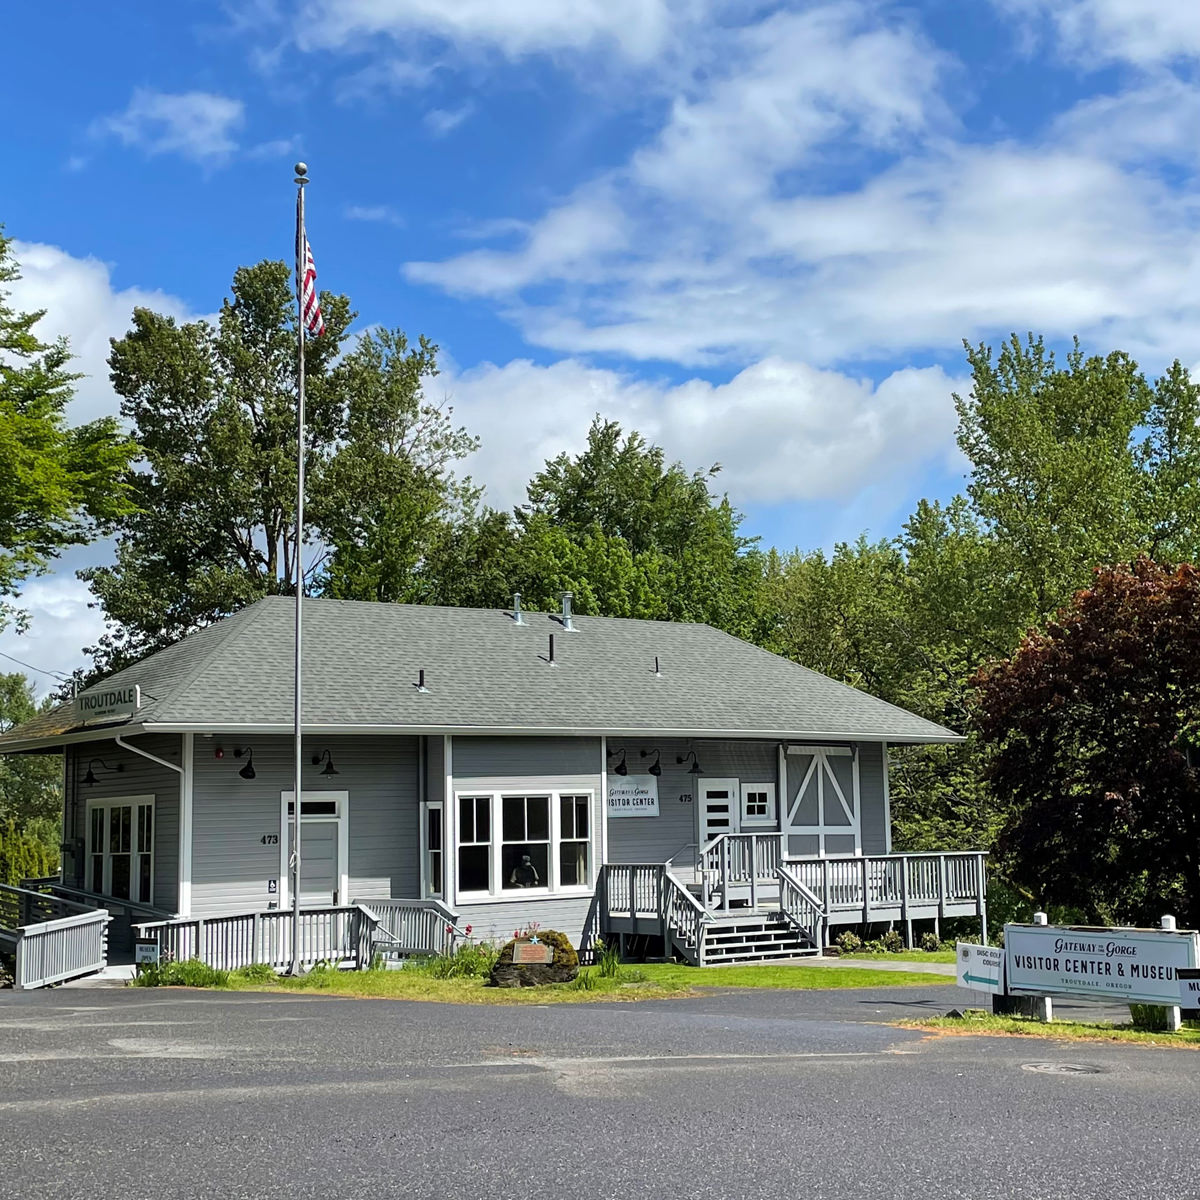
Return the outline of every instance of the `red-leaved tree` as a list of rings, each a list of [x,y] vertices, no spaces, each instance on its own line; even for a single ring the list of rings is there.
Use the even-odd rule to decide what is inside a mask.
[[[1200,623],[1200,570],[1193,566],[1167,567],[1144,558],[1131,565],[1097,568],[1091,588],[1080,592],[1044,631],[1029,633],[1011,658],[985,667],[975,678],[978,723],[990,750],[990,785],[1011,814],[997,846],[1011,876],[1031,889],[1040,904],[1074,909],[1080,919],[1105,923],[1154,923],[1167,912],[1193,927],[1200,923]]]

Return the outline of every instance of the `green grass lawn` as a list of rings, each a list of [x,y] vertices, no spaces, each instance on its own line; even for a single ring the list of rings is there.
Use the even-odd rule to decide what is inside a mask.
[[[844,956],[853,959],[872,959],[884,961],[895,961],[951,964],[955,963],[955,951],[951,949],[934,951],[906,950],[898,952],[869,952],[864,949]]]
[[[594,967],[581,971],[590,986],[574,983],[522,989],[503,989],[487,986],[486,978],[476,975],[441,978],[421,968],[353,972],[320,967],[299,978],[276,977],[265,967],[229,972],[215,971],[198,963],[179,963],[165,966],[155,981],[162,986],[200,986],[235,990],[278,991],[336,996],[485,1004],[568,1003],[667,999],[689,995],[702,988],[838,989],[929,985],[938,981],[918,973],[873,971],[869,969],[766,964],[700,968],[674,964],[623,965],[615,978],[606,978]],[[138,986],[149,986],[153,977],[143,976]]]
[[[896,1025],[943,1034],[966,1036],[989,1035],[1076,1041],[1124,1042],[1158,1046],[1170,1046],[1200,1049],[1200,1028],[1193,1023],[1174,1033],[1135,1030],[1128,1024],[1117,1025],[1101,1022],[1095,1023],[1055,1021],[1047,1023],[1024,1017],[998,1016],[980,1012],[958,1018],[946,1017],[896,1021]]]

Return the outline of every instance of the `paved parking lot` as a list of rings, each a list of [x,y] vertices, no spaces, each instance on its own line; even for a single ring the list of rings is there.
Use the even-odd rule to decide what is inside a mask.
[[[1186,1197],[1200,1194],[1193,1168],[1195,1100],[1200,1091],[1200,1056],[1193,1052],[1006,1039],[932,1037],[880,1023],[917,1011],[943,1012],[962,998],[955,988],[934,984],[914,991],[713,993],[681,1001],[538,1007],[467,1007],[306,997],[139,990],[61,990],[0,998],[0,1119],[6,1163],[0,1194],[16,1197],[495,1197],[808,1195],[823,1197]]]

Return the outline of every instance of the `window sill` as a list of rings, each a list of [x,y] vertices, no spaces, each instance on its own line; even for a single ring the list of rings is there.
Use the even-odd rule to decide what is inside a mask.
[[[546,889],[514,889],[502,893],[462,892],[457,893],[456,904],[478,904],[511,903],[532,900],[546,900],[588,897],[594,894],[595,884],[554,890]]]

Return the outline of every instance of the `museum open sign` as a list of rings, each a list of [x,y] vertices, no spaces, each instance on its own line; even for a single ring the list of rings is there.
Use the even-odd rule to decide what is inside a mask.
[[[653,775],[610,776],[607,790],[608,806],[607,810],[609,818],[636,817],[657,817],[659,812],[658,779]]]

